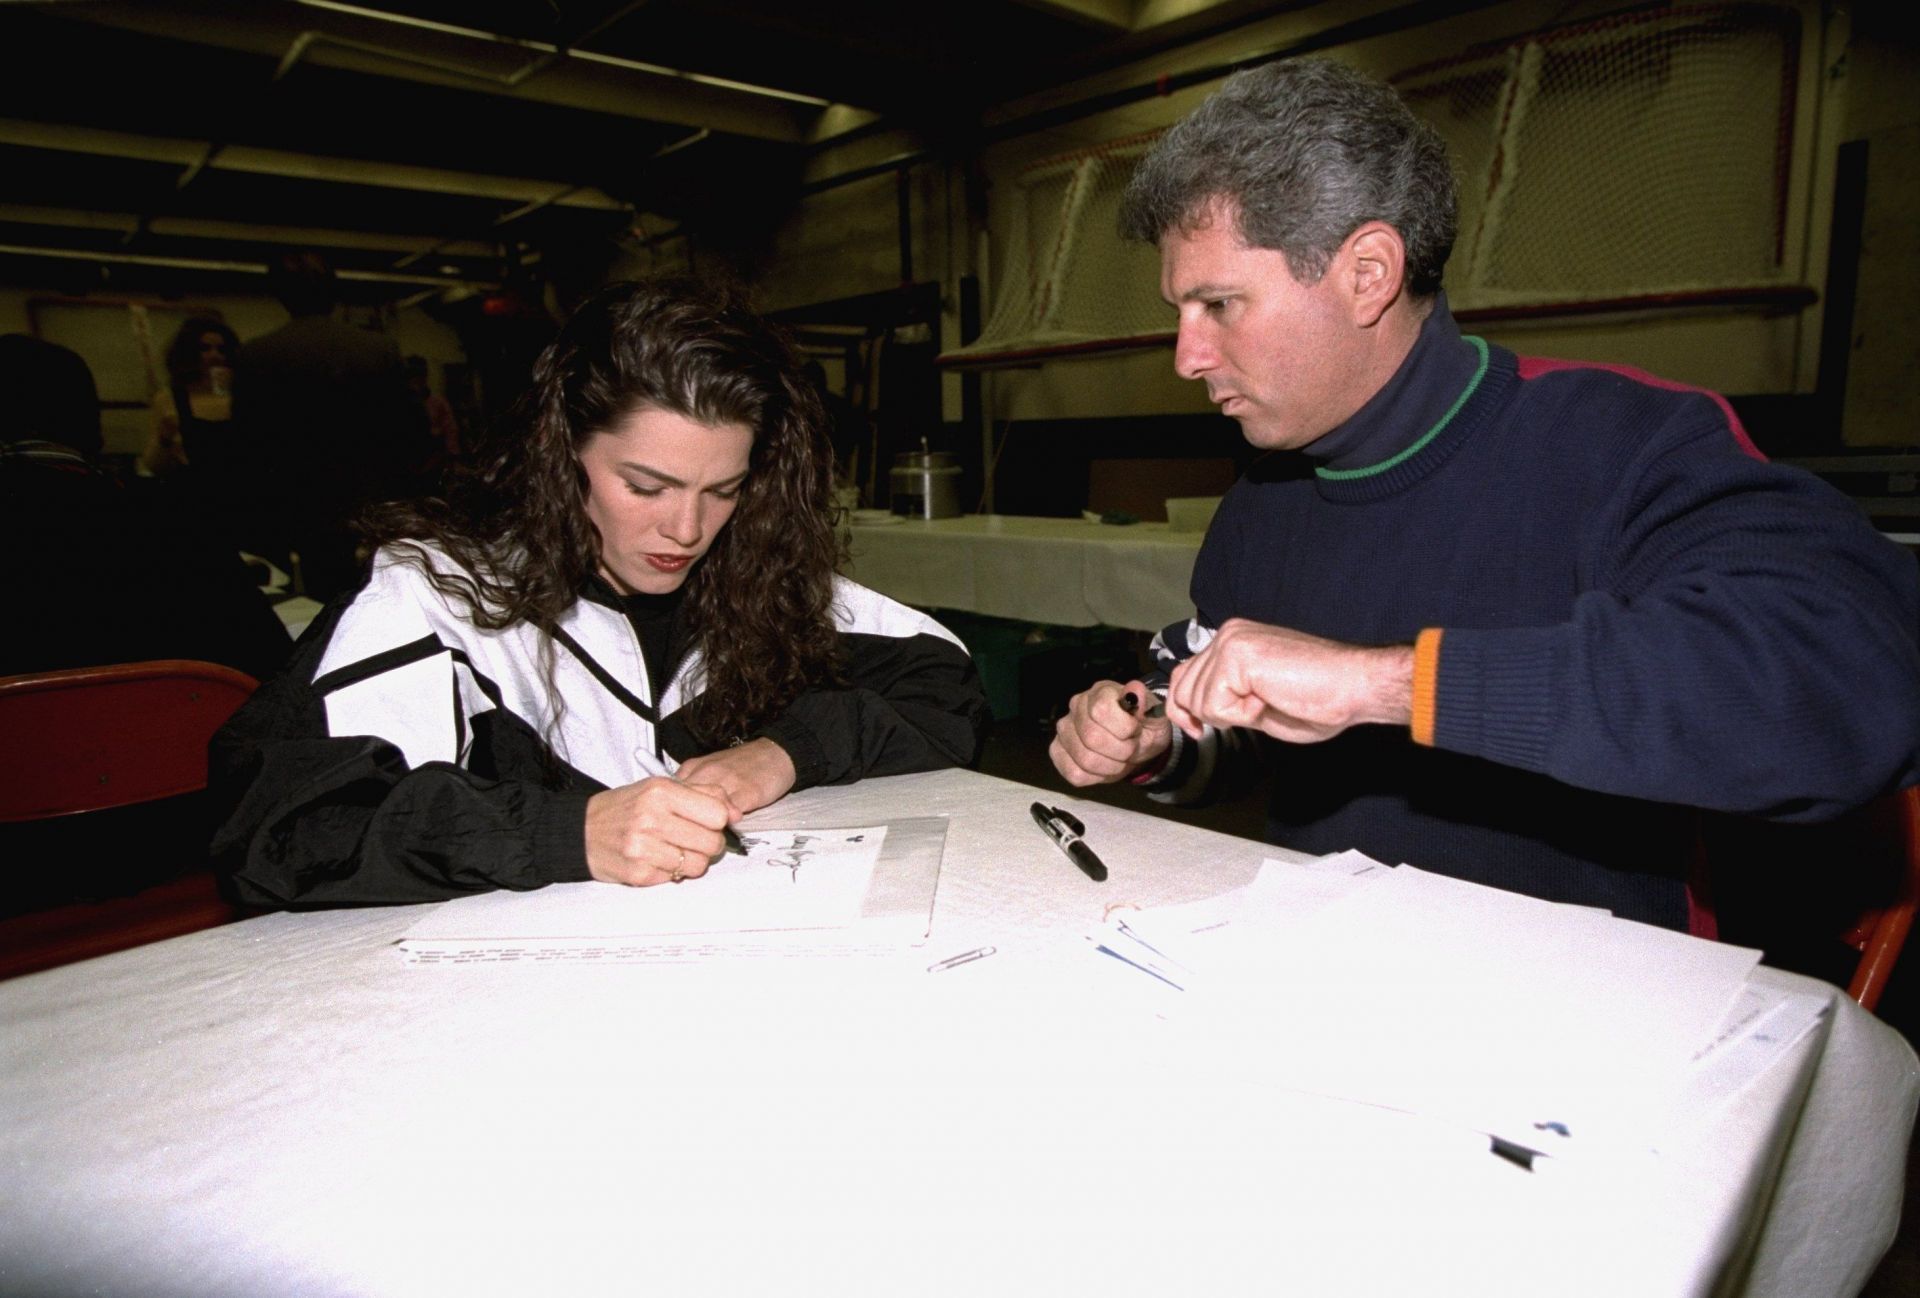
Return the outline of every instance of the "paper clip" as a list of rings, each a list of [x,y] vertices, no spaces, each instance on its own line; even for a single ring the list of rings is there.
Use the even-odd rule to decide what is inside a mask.
[[[952,956],[926,967],[928,973],[944,971],[995,954],[996,948],[992,946],[986,946]]]

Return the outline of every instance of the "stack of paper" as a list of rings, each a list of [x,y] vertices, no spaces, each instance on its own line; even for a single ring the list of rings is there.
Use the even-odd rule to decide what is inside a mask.
[[[1464,1123],[1534,1153],[1656,1143],[1685,1097],[1721,1095],[1771,1058],[1753,1040],[1785,1049],[1819,1017],[1820,1005],[1776,998],[1759,1005],[1745,983],[1760,953],[1614,918],[1602,911],[1549,903],[1347,853],[1305,865],[1269,861],[1254,883],[1232,894],[1184,906],[1113,914],[1091,937],[1103,966],[1131,976],[1132,988],[1198,1048],[1223,1048],[1278,1084]]]
[[[537,891],[488,893],[440,904],[413,926],[399,944],[410,963],[464,963],[509,960],[592,960],[690,963],[715,955],[748,956],[895,950],[924,941],[929,931],[947,824],[945,817],[899,819],[887,825],[825,829],[741,831],[745,855],[726,854],[701,877],[679,885],[630,888],[595,882],[551,885]]]

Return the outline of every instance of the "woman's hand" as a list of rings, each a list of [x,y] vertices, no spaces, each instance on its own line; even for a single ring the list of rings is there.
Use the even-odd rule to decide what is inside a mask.
[[[587,802],[585,838],[587,861],[593,879],[641,887],[701,876],[725,848],[722,828],[745,812],[731,805],[720,787],[696,787],[667,777],[655,777],[593,795]]]
[[[713,786],[722,791],[727,800],[743,815],[773,803],[790,791],[797,777],[795,766],[787,752],[771,739],[759,738],[737,746],[693,758],[681,764],[676,778],[691,784]]]

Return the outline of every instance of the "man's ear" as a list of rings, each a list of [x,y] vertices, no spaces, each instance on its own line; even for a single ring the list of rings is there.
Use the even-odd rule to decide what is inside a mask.
[[[1371,327],[1402,293],[1405,274],[1405,246],[1397,230],[1385,222],[1373,221],[1359,226],[1343,244],[1338,257],[1343,286],[1347,290],[1354,323],[1361,327]]]

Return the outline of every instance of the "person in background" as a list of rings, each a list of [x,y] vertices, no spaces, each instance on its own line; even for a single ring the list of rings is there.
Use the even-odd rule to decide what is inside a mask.
[[[862,411],[845,397],[833,391],[827,380],[824,367],[816,360],[808,360],[804,366],[806,376],[820,394],[827,413],[829,430],[836,468],[836,476],[841,483],[852,486],[858,483],[862,469],[859,457],[867,450],[871,432],[870,423]]]
[[[424,412],[409,390],[398,349],[391,340],[332,318],[339,301],[333,271],[317,253],[293,251],[270,266],[271,291],[293,317],[286,326],[244,344],[234,362],[234,416],[240,433],[260,454],[254,534],[246,539],[245,548],[287,566],[297,554],[302,592],[323,601],[352,588],[358,566],[350,520],[365,504],[412,495],[432,451]]]
[[[1824,820],[1920,778],[1920,586],[1911,557],[1875,533],[1851,502],[1809,474],[1763,461],[1723,398],[1626,369],[1523,357],[1458,330],[1441,285],[1457,222],[1454,183],[1441,141],[1388,88],[1328,60],[1292,59],[1242,73],[1160,140],[1133,176],[1122,205],[1125,230],[1160,247],[1163,295],[1179,314],[1175,364],[1267,451],[1223,499],[1194,566],[1194,618],[1156,639],[1159,675],[1099,683],[1074,698],[1050,748],[1055,767],[1074,786],[1131,779],[1167,802],[1193,801],[1258,749],[1270,762],[1269,837],[1308,853],[1357,848],[1375,857],[1679,929],[1690,922],[1686,880],[1699,808],[1801,822]]]
[[[180,326],[168,347],[165,359],[168,386],[155,392],[151,400],[152,430],[138,463],[142,475],[163,476],[187,465],[191,458],[187,447],[191,444],[206,458],[211,445],[222,440],[232,415],[231,386],[233,359],[238,350],[238,338],[223,321],[210,317],[191,317]]]
[[[443,466],[457,461],[463,453],[460,425],[452,407],[446,399],[432,391],[429,380],[429,366],[425,358],[417,355],[408,355],[404,362],[409,389],[422,407],[428,422],[429,431],[436,448],[435,459]]]
[[[259,550],[273,533],[272,516],[265,503],[274,486],[257,442],[245,435],[232,416],[232,364],[239,347],[235,333],[220,320],[204,316],[187,319],[176,332],[166,352],[167,386],[151,397],[152,430],[135,467],[139,478],[153,480],[141,488],[161,498],[221,546],[237,552]]]
[[[229,665],[258,678],[275,672],[291,650],[289,638],[236,551],[224,547],[161,493],[132,490],[100,467],[101,435],[97,390],[87,362],[72,350],[23,334],[0,335],[0,436],[0,542],[7,556],[0,598],[8,612],[0,638],[0,675],[167,658],[199,659]]]
[[[177,509],[166,493],[122,482],[101,467],[100,411],[94,379],[85,361],[71,350],[25,335],[0,335],[0,472],[0,605],[0,677],[179,657],[220,663],[258,678],[275,672],[292,649],[288,634],[234,552],[211,540],[190,512]],[[70,903],[133,894],[203,860],[213,822],[203,797],[190,794],[125,808],[0,826],[0,918]],[[8,745],[27,744],[32,737],[8,734]]]
[[[989,718],[978,676],[958,640],[932,620],[835,574],[841,548],[830,517],[831,455],[820,403],[785,339],[729,289],[682,279],[610,286],[585,302],[539,359],[531,393],[447,497],[373,510],[365,527],[377,548],[365,586],[324,613],[303,639],[288,670],[257,693],[213,741],[213,789],[229,813],[212,852],[246,902],[264,905],[392,904],[590,879],[640,886],[697,878],[720,853],[727,825],[799,788],[972,762]]]

